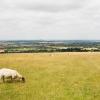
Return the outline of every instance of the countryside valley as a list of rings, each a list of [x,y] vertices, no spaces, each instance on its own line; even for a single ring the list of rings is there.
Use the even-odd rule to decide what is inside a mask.
[[[92,41],[86,40],[53,40],[55,41],[51,40],[24,40],[26,41],[22,40],[18,41],[18,40],[16,41],[0,41],[0,53],[31,53],[46,52],[99,52],[100,50],[100,41],[98,40],[90,40]]]

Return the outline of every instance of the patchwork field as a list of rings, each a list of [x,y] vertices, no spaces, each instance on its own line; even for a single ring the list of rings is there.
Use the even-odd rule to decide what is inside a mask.
[[[1,80],[0,87],[0,100],[100,100],[100,53],[36,53],[30,54],[32,53],[28,54],[0,54],[0,68],[4,68],[2,67],[8,68],[15,69],[23,75],[26,79],[26,83],[18,83],[20,82],[14,83],[2,83],[2,81]]]

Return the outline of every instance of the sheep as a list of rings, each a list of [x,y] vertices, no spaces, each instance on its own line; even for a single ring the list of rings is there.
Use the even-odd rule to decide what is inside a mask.
[[[20,81],[25,82],[25,78],[21,75],[15,70],[10,69],[6,68],[2,68],[1,70],[0,68],[0,79],[4,80],[2,81],[5,82],[6,77],[7,79],[10,78],[11,80],[11,81],[15,79],[18,79]]]

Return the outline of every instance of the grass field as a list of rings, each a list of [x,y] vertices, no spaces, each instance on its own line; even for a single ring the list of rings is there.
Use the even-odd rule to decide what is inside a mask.
[[[40,53],[36,54],[0,54],[0,68],[4,67],[9,68],[15,69],[23,75],[26,79],[26,83],[0,83],[0,100],[100,100],[100,53],[52,53],[54,54],[46,53]]]

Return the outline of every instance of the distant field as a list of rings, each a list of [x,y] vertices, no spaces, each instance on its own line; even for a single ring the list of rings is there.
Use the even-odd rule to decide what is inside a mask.
[[[9,68],[15,69],[23,75],[24,75],[26,79],[26,83],[0,83],[0,100],[100,100],[100,53],[78,53],[72,52],[74,53],[41,53],[35,54],[37,53],[23,54],[0,54],[0,68],[4,67]]]

